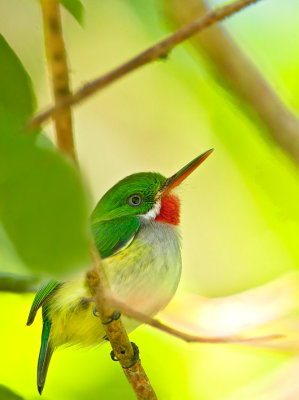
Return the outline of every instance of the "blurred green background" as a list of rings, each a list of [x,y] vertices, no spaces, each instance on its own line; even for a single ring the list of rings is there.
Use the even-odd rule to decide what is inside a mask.
[[[193,58],[189,45],[175,48],[167,61],[159,61],[140,69],[74,109],[75,138],[81,167],[91,193],[93,205],[111,185],[126,175],[140,171],[158,171],[168,176],[202,152],[214,146],[215,152],[181,189],[183,252],[183,272],[179,291],[195,293],[206,296],[224,296],[262,284],[296,267],[299,259],[298,171],[257,123],[245,115],[240,105],[218,85],[202,60]],[[129,337],[140,346],[143,364],[160,399],[190,399],[213,400],[228,399],[240,388],[280,367],[294,355],[276,351],[252,349],[234,345],[190,345],[147,327],[141,327]],[[116,66],[165,35],[168,31],[161,5],[153,0],[84,0],[85,11],[83,29],[67,12],[63,11],[64,30],[74,88]],[[263,1],[234,16],[223,24],[271,83],[279,95],[295,110],[299,106],[298,1],[288,0],[283,7],[281,0]],[[43,398],[53,400],[134,399],[119,365],[110,361],[108,345],[90,350],[70,348],[55,353],[50,368]],[[0,352],[0,382],[28,400],[39,398],[36,388],[36,366],[40,343],[41,325],[40,316],[31,328],[25,326],[33,295],[0,293]],[[33,82],[40,110],[51,102],[45,57],[39,3],[33,0],[0,0],[0,31],[22,61]],[[26,269],[3,232],[1,236],[0,271],[25,273]],[[46,131],[52,137],[51,128],[47,124]]]

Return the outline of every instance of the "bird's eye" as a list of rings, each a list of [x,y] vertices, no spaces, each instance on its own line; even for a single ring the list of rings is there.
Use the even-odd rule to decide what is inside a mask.
[[[130,206],[135,207],[139,206],[142,202],[143,201],[142,196],[138,194],[135,194],[128,197],[127,202]]]

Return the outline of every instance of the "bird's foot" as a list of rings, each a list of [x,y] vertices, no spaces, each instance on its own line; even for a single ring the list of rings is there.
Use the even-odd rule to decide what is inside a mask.
[[[115,310],[109,318],[109,320],[105,322],[102,323],[105,325],[110,324],[112,322],[117,320],[121,317],[121,313],[117,310]]]
[[[136,363],[139,359],[139,349],[137,345],[133,342],[131,342],[132,347],[134,352],[133,359],[132,357],[131,364],[128,366],[122,366],[122,368],[128,369],[135,365]],[[115,354],[113,350],[112,350],[110,354],[112,360],[115,361],[119,361],[119,358],[115,356]],[[123,354],[125,353],[124,351]]]
[[[118,320],[120,318],[121,314],[118,310],[115,310],[111,316],[109,317],[108,321],[104,322],[101,323],[105,325],[109,324],[114,321]],[[96,306],[93,311],[93,315],[97,317],[99,317],[99,315],[97,311]]]

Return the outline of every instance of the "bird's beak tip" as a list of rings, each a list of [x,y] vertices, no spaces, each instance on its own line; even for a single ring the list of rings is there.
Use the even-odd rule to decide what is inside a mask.
[[[169,178],[167,180],[164,186],[163,193],[168,193],[177,186],[181,184],[202,162],[214,151],[213,147],[194,159],[181,169],[175,174]]]

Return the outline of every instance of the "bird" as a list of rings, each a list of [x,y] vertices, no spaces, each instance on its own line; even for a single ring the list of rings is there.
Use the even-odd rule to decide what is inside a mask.
[[[180,280],[182,264],[181,257],[181,238],[179,230],[180,220],[180,200],[175,189],[213,152],[212,148],[194,159],[169,178],[155,172],[143,172],[130,175],[121,180],[106,192],[97,204],[90,218],[91,230],[95,244],[101,258],[113,296],[140,312],[153,316],[163,309],[174,296]],[[53,279],[47,282],[37,291],[28,316],[27,325],[31,325],[40,307],[42,308],[43,327],[37,369],[37,382],[38,392],[42,394],[50,361],[55,349],[64,345],[95,346],[105,341],[105,332],[100,318],[96,318],[96,309],[83,272],[69,280],[62,282]],[[129,333],[141,323],[122,316],[125,327]]]

